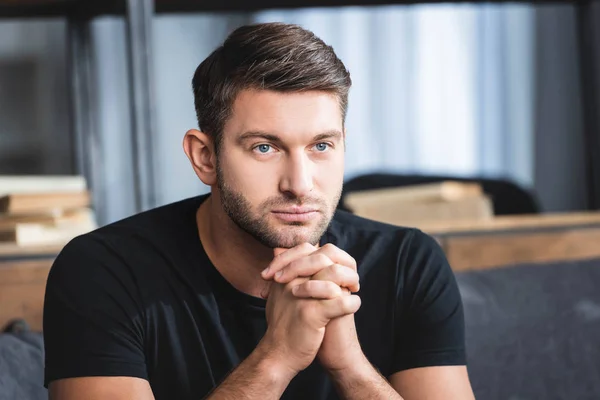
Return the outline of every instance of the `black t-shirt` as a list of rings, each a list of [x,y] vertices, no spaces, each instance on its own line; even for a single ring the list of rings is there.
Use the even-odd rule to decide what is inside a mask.
[[[154,209],[106,226],[72,240],[56,259],[48,278],[44,309],[44,334],[46,354],[45,384],[61,378],[88,376],[128,376],[148,379],[156,399],[200,400],[225,379],[229,372],[250,354],[266,331],[265,300],[240,292],[228,283],[213,266],[202,247],[194,214],[206,196],[200,196]],[[338,210],[320,243],[333,243],[357,260],[362,305],[355,318],[359,340],[367,357],[384,376],[415,367],[465,364],[464,325],[461,299],[453,274],[441,249],[433,239],[418,230],[397,227],[364,219]],[[336,399],[338,394],[317,360],[293,379],[282,399]]]

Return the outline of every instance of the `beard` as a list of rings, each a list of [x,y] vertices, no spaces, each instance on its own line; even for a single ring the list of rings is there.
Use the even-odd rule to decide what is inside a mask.
[[[269,198],[260,204],[256,213],[252,209],[252,205],[244,195],[226,183],[222,171],[217,162],[217,184],[220,194],[221,206],[230,219],[241,229],[250,235],[263,245],[270,248],[291,248],[305,242],[316,245],[328,227],[341,197],[342,190],[341,186],[329,205],[325,199],[313,197],[299,197],[283,194],[281,196]],[[289,222],[276,227],[270,223],[271,210],[284,208],[295,205],[309,205],[319,209],[319,221],[301,222]]]

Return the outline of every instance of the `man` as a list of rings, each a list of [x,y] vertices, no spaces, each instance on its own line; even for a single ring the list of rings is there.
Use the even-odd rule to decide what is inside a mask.
[[[292,24],[261,24],[239,28],[199,66],[192,81],[200,130],[187,131],[183,147],[199,179],[211,187],[211,194],[177,202],[125,219],[73,240],[59,255],[49,275],[45,304],[46,381],[52,399],[325,399],[473,399],[465,365],[464,326],[461,301],[452,272],[438,244],[420,231],[381,224],[336,211],[342,188],[346,131],[344,125],[351,77],[332,49],[310,32]]]

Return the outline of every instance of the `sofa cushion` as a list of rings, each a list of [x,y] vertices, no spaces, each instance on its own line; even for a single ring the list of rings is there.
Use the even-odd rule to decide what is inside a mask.
[[[493,269],[457,273],[457,279],[463,299],[465,311],[466,335],[470,378],[477,398],[487,400],[600,399],[600,260],[585,261],[530,265],[522,265]]]
[[[48,400],[48,395],[47,391],[43,386],[44,352],[43,347],[43,338],[41,333],[29,332],[20,332],[18,333],[4,333],[0,334],[0,400]]]

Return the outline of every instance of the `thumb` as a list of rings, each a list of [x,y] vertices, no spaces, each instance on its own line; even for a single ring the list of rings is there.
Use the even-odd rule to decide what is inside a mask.
[[[274,248],[273,251],[274,251],[274,255],[275,257],[283,253],[287,250],[289,249],[283,248]]]

